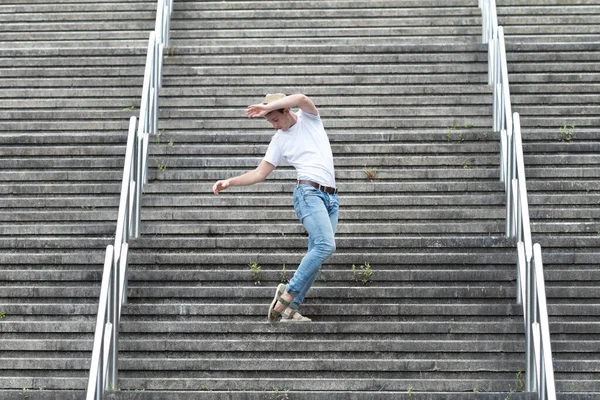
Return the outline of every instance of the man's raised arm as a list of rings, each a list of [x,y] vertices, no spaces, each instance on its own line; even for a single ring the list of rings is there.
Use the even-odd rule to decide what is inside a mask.
[[[266,104],[257,104],[249,106],[246,111],[246,115],[250,118],[254,118],[263,117],[267,114],[272,111],[289,108],[297,107],[304,112],[314,115],[318,115],[318,111],[312,100],[307,96],[303,94],[294,94]]]

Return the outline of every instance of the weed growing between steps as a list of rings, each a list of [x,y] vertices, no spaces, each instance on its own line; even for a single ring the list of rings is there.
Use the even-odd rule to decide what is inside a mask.
[[[368,168],[366,166],[364,170],[370,182],[374,182],[376,176],[377,170],[377,168]]]
[[[4,312],[0,312],[0,319],[2,319],[6,317],[6,313]]]
[[[21,392],[21,399],[29,399],[28,389],[27,388],[23,388]]]
[[[155,136],[155,141],[156,145],[160,145],[162,142],[163,135],[165,135],[168,131],[164,129],[161,129]],[[165,171],[167,168],[168,163],[164,160],[160,161],[157,159],[155,159],[156,166],[159,171]],[[167,143],[168,147],[173,147],[175,144],[174,139],[171,137]]]
[[[269,399],[276,400],[290,400],[290,398],[288,394],[289,390],[290,389],[280,389],[276,387],[273,387],[273,392],[274,392],[273,396]]]
[[[473,158],[468,158],[464,160],[461,163],[463,167],[463,169],[467,169],[471,166],[472,166],[475,161],[475,159]]]
[[[282,270],[280,273],[280,283],[286,284],[289,283],[289,279],[287,275],[286,266],[287,265],[283,264],[282,269]]]
[[[249,264],[251,278],[254,282],[254,285],[256,285],[260,286],[261,284],[260,279],[261,267],[257,262],[253,262]]]
[[[158,170],[161,171],[165,171],[167,167],[167,162],[163,161],[165,160],[161,161],[155,160],[157,167]]]
[[[364,265],[360,265],[358,269],[353,263],[352,268],[353,281],[360,282],[364,286],[369,286],[372,282],[371,277],[372,279],[373,272],[372,268],[369,263],[365,263]]]
[[[465,140],[463,129],[467,130],[471,129],[475,126],[469,122],[463,127],[456,123],[447,128],[447,133],[446,137],[448,142],[456,141],[460,142],[464,142]],[[483,132],[483,138],[487,140],[488,132]],[[454,134],[456,134],[456,139],[454,138]]]
[[[564,142],[569,142],[574,139],[575,131],[575,126],[573,125],[567,125],[565,122],[564,126],[559,128],[560,133],[559,140],[559,141]]]
[[[510,393],[522,392],[524,391],[525,387],[525,383],[523,373],[520,371],[516,373],[516,374],[514,386],[512,384],[510,387]],[[504,400],[510,400],[510,394],[504,398],[506,399]]]
[[[128,110],[135,111],[137,108],[135,100],[134,100],[130,103],[132,104],[128,107],[123,108],[123,110]]]

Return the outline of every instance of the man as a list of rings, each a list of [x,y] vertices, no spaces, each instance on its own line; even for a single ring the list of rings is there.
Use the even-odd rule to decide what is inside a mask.
[[[309,236],[307,253],[287,286],[282,284],[278,286],[268,312],[268,320],[273,323],[281,316],[281,322],[310,322],[310,319],[301,315],[298,310],[324,262],[336,249],[334,237],[338,219],[339,202],[335,185],[335,175],[331,147],[316,107],[310,98],[302,94],[297,94],[288,96],[280,93],[267,95],[263,103],[247,106],[246,115],[250,118],[264,117],[277,130],[270,143],[264,158],[256,169],[239,176],[216,182],[212,189],[215,195],[233,186],[247,186],[263,181],[284,159],[297,170],[297,185],[294,190],[294,208],[297,216],[304,226]],[[294,107],[300,108],[297,113],[290,111]]]

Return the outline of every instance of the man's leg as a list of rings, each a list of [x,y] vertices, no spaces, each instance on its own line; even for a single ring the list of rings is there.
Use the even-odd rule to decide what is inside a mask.
[[[318,275],[323,263],[333,252],[328,255],[314,271],[311,276],[307,279],[305,284],[299,291],[290,305],[291,308],[296,309],[303,303],[305,296],[313,284]],[[337,198],[333,207],[328,207],[328,221],[331,227],[332,234],[334,237],[337,226],[338,218],[338,211]],[[307,255],[309,254],[314,246],[314,241],[310,239],[312,238],[309,232],[309,247]],[[335,242],[333,242],[334,251],[335,249]],[[326,226],[327,222],[321,222]],[[305,226],[308,233],[308,228]],[[299,271],[300,266],[298,268]]]
[[[295,296],[299,299],[290,305],[295,309],[300,305],[306,293],[312,285],[322,264],[335,250],[334,236],[337,225],[339,204],[337,195],[329,195],[309,186],[298,185],[294,192],[294,206],[297,216],[302,222],[309,235],[309,251],[303,259],[282,296],[285,301],[292,302]],[[279,312],[286,310],[289,314],[292,307],[287,308],[278,302],[273,309]]]

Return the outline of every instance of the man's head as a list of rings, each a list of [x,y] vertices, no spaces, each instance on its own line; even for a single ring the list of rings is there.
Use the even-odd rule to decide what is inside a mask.
[[[283,108],[281,109],[274,110],[265,115],[265,119],[276,129],[280,129],[286,131],[292,126],[296,123],[296,115],[288,108]],[[264,100],[263,99],[263,104],[266,105],[278,100],[282,99],[286,97],[286,95],[282,93],[276,93],[274,94],[267,94]]]

